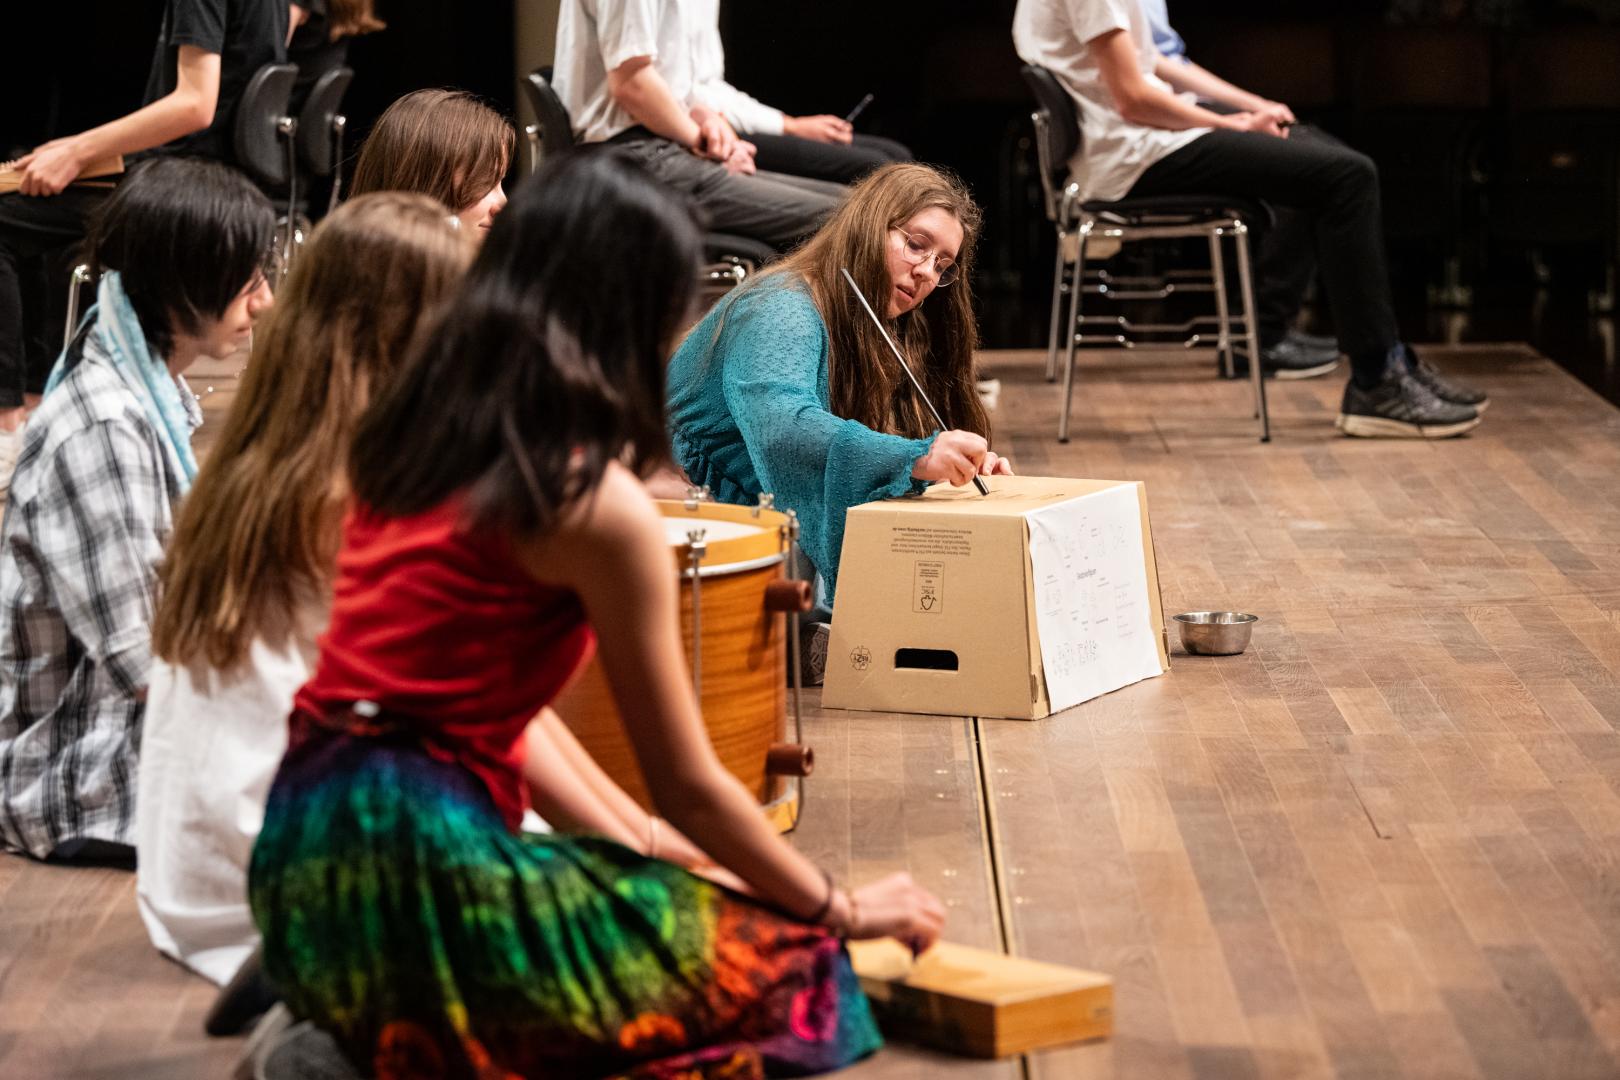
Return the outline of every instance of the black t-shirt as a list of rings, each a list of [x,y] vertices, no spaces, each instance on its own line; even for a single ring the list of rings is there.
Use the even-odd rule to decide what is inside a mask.
[[[234,164],[234,128],[238,104],[248,81],[264,64],[285,62],[289,16],[289,0],[168,0],[147,84],[145,103],[151,103],[171,93],[177,85],[178,48],[186,44],[221,56],[219,93],[213,123],[207,128],[164,145],[158,152],[203,156]]]
[[[328,72],[344,65],[346,61],[350,38],[344,37],[334,41],[330,36],[331,29],[326,0],[305,0],[299,5],[309,12],[307,20],[295,30],[287,50],[288,60],[298,65],[299,71],[290,99],[290,110],[293,116],[299,116],[313,84]]]

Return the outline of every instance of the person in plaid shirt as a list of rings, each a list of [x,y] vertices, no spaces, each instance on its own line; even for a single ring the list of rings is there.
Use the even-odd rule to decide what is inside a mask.
[[[29,424],[0,530],[0,844],[41,858],[128,857],[133,843],[135,776],[148,668],[156,566],[172,526],[175,507],[197,472],[189,437],[201,415],[180,374],[200,355],[226,356],[248,343],[254,321],[271,303],[262,268],[271,249],[275,217],[266,199],[245,177],[224,165],[200,159],[159,158],[135,170],[99,210],[87,243],[100,278],[96,305],[51,374],[41,405]]]

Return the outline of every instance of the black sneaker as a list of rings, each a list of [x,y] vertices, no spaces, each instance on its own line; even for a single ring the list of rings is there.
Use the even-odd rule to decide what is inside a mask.
[[[1340,351],[1336,337],[1311,334],[1295,329],[1289,329],[1286,333],[1286,339],[1294,342],[1305,348],[1313,350],[1330,350],[1336,353]]]
[[[1359,389],[1353,380],[1347,385],[1336,426],[1347,435],[1363,437],[1425,438],[1446,438],[1463,434],[1480,424],[1479,413],[1472,407],[1441,400],[1409,371],[1393,366],[1378,385],[1368,390]]]
[[[1486,393],[1448,379],[1435,368],[1417,356],[1410,346],[1402,345],[1408,369],[1414,379],[1425,387],[1436,397],[1445,402],[1473,407],[1477,412],[1483,413],[1488,406],[1489,400]]]
[[[1325,349],[1315,349],[1304,346],[1286,336],[1282,341],[1273,346],[1262,348],[1262,371],[1266,377],[1281,380],[1299,380],[1321,376],[1334,370],[1339,365],[1339,352],[1336,346]],[[1247,354],[1234,352],[1234,377],[1247,378],[1249,374]]]

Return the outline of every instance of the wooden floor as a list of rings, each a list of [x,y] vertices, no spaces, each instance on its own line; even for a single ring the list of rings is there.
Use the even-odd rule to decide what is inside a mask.
[[[1442,366],[1483,383],[1495,400],[1484,425],[1470,438],[1435,444],[1343,440],[1331,428],[1341,381],[1273,385],[1274,442],[1257,443],[1244,387],[1207,378],[1208,363],[1181,355],[1088,355],[1078,386],[1074,442],[1054,442],[1057,396],[1028,352],[986,356],[1003,385],[998,442],[1023,472],[1146,480],[1166,612],[1228,606],[1261,614],[1252,649],[1241,658],[1173,658],[1173,672],[1039,722],[815,712],[807,728],[818,757],[796,843],[846,880],[906,867],[946,899],[951,939],[1110,972],[1118,982],[1114,1039],[1008,1062],[970,1062],[895,1045],[847,1075],[878,1078],[1476,1077],[1509,1080],[1620,1077],[1620,586],[1620,414],[1541,357],[1510,345],[1430,353]],[[221,1076],[238,1048],[199,1035],[209,987],[151,954],[135,914],[129,875],[0,859],[0,1076]]]

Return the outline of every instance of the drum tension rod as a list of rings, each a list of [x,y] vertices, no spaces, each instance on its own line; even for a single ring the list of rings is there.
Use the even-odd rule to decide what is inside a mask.
[[[793,675],[794,742],[803,745],[802,713],[803,661],[800,649],[801,637],[799,613],[788,613],[784,616],[788,624]],[[800,523],[794,510],[789,509],[785,513],[787,521],[782,533],[787,577],[796,578],[797,568],[794,552],[800,533]],[[761,501],[768,499],[775,500],[773,495],[761,495]]]
[[[692,664],[692,678],[700,710],[702,706],[702,628],[701,579],[700,568],[706,552],[706,530],[700,528],[687,531],[689,561],[692,580],[691,586],[693,623]]]

